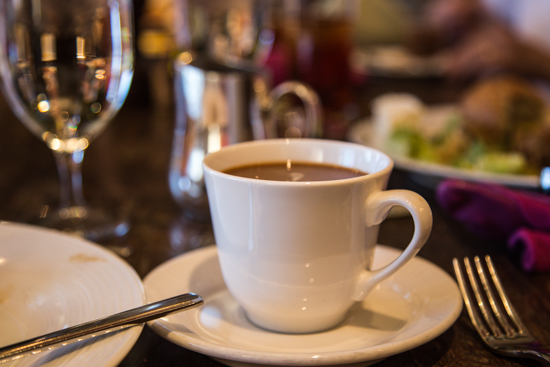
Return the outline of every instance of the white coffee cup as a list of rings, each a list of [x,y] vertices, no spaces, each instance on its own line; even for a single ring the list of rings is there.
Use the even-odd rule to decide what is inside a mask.
[[[378,283],[394,273],[417,254],[431,233],[432,215],[428,204],[420,195],[408,190],[385,190],[393,165],[392,160],[382,152],[358,144],[317,139],[275,139],[242,143],[225,147],[203,159],[203,168],[222,274],[229,291],[244,310],[251,321],[262,328],[285,333],[306,333],[324,330],[339,325],[354,302],[363,300]],[[228,169],[254,164],[288,161],[332,164],[355,169],[369,174],[359,177],[340,180],[309,182],[291,182],[250,179],[224,173]],[[415,227],[413,238],[403,253],[390,264],[380,269],[370,270],[380,225],[393,205],[403,206],[411,213]]]

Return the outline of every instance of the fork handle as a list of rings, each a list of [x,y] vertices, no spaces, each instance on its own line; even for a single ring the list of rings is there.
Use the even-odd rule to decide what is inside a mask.
[[[546,366],[550,366],[550,350],[544,349],[539,346],[530,344],[524,349],[514,350],[512,354],[520,358],[528,358],[537,360],[542,363]]]

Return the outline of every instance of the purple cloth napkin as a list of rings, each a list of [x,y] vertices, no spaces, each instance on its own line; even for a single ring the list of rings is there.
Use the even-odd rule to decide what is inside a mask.
[[[508,247],[512,250],[518,250],[521,254],[521,264],[524,270],[528,272],[543,272],[550,271],[550,233],[523,228],[515,232],[508,241]]]
[[[475,183],[452,179],[441,182],[437,187],[436,196],[438,202],[452,217],[461,222],[472,232],[483,237],[500,240],[508,240],[510,248],[520,249],[522,253],[522,264],[526,271],[545,271],[550,270],[550,197],[546,195],[510,189],[499,185]]]
[[[524,227],[550,232],[550,196],[540,194],[509,189],[499,185],[475,183],[456,180],[446,180],[439,184],[436,194],[439,204],[456,219],[462,222],[475,233],[492,238],[507,238],[518,229]]]

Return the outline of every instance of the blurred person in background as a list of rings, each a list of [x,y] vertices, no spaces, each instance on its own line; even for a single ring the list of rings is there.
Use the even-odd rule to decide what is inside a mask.
[[[509,72],[529,78],[542,79],[550,83],[550,0],[433,0],[428,3],[420,22],[422,26],[412,33],[410,44],[413,50],[419,53],[431,53],[439,51],[444,55],[446,73],[454,80],[468,80],[497,72]]]

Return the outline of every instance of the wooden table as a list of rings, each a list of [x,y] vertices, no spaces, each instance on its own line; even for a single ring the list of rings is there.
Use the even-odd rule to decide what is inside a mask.
[[[86,153],[83,166],[84,192],[90,202],[97,202],[114,211],[121,205],[130,210],[131,230],[125,238],[109,242],[105,245],[130,245],[134,252],[126,259],[142,277],[164,261],[192,249],[213,243],[213,237],[209,223],[194,223],[182,216],[182,210],[174,202],[169,191],[167,176],[173,129],[172,107],[151,104],[138,78],[135,82],[129,99],[116,118],[90,147]],[[544,343],[550,346],[550,274],[528,275],[520,269],[517,258],[507,251],[503,243],[478,239],[441,211],[434,199],[433,191],[415,183],[406,172],[396,170],[391,177],[390,188],[403,188],[416,191],[425,197],[433,208],[434,222],[432,235],[419,255],[437,265],[453,276],[452,258],[459,257],[490,254],[517,309],[533,333]],[[53,157],[45,145],[27,131],[12,114],[5,102],[0,101],[0,220],[13,221],[25,221],[41,204],[57,202],[58,183]],[[457,322],[440,336],[422,346],[384,360],[378,366],[502,366],[537,365],[533,362],[502,358],[494,355],[483,347],[464,310]],[[137,343],[119,366],[222,366],[209,357],[184,349],[165,340],[153,332],[146,325]],[[428,102],[448,102],[457,95],[441,81],[411,81],[371,80],[361,92],[361,105],[364,112],[368,110],[368,101],[377,94],[386,91],[412,91]],[[402,249],[408,242],[413,231],[411,218],[387,219],[381,226],[379,242]]]

